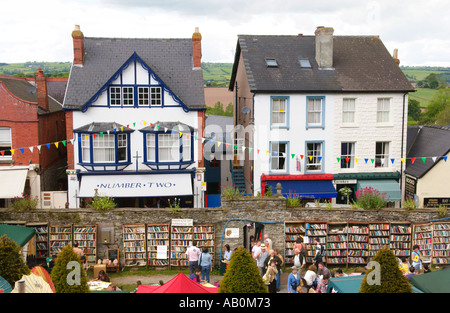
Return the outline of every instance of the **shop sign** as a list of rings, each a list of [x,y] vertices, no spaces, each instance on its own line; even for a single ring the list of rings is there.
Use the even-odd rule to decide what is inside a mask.
[[[355,179],[343,179],[339,180],[333,180],[333,184],[338,185],[338,184],[340,185],[353,184],[357,184],[357,180]]]
[[[442,205],[446,207],[450,207],[450,198],[424,198],[424,206],[428,208],[433,207],[438,207]]]
[[[179,226],[184,227],[193,226],[193,219],[172,219],[171,224],[173,226]]]

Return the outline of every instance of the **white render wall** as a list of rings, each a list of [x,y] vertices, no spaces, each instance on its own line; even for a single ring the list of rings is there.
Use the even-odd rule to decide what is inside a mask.
[[[269,154],[265,153],[270,150],[269,141],[289,141],[288,162],[288,173],[281,173],[290,175],[309,174],[314,172],[305,173],[306,157],[306,141],[323,141],[324,145],[322,165],[323,169],[319,174],[386,172],[401,172],[401,160],[403,99],[403,93],[334,94],[256,94],[254,98],[255,111],[254,115],[255,127],[251,157],[255,160],[254,165],[254,195],[261,191],[260,180],[262,174],[277,174],[269,172]],[[271,96],[289,96],[289,129],[270,129],[270,102]],[[324,129],[318,128],[312,128],[306,129],[306,108],[308,96],[325,96]],[[341,142],[355,142],[355,157],[359,159],[353,169],[341,169],[337,159],[341,154]],[[388,166],[383,168],[375,168],[370,159],[375,157],[375,141],[390,141]],[[355,112],[356,113],[354,125],[343,125],[342,120],[342,104],[344,98],[356,98]],[[377,125],[377,104],[378,98],[390,98],[390,122],[384,125]],[[405,95],[405,117],[403,151],[403,157],[406,157],[407,97]],[[301,169],[297,172],[296,161],[299,155],[304,155],[303,161],[300,159]],[[364,158],[369,158],[368,164],[364,163]],[[394,165],[389,159],[395,158]],[[295,154],[294,160],[290,155]]]

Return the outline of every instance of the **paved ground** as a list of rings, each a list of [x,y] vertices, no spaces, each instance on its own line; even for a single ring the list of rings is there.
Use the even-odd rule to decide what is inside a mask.
[[[123,285],[129,285],[136,284],[137,288],[137,282],[140,281],[142,285],[159,284],[159,281],[163,281],[165,283],[177,275],[176,273],[172,275],[151,275],[147,276],[137,275],[129,275],[121,277],[114,277],[111,279],[114,284],[118,286]],[[286,286],[289,273],[283,273],[281,276],[280,293],[287,293],[287,286]],[[220,281],[224,276],[211,275],[210,278],[210,283],[215,283],[213,282]]]

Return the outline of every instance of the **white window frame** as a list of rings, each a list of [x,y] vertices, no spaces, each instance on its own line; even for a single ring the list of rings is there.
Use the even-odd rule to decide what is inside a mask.
[[[110,106],[121,106],[122,102],[122,100],[121,87],[117,86],[111,86],[109,90],[110,104]]]
[[[152,106],[162,106],[162,88],[158,86],[150,86],[150,94],[149,99],[151,107]]]
[[[389,166],[389,142],[381,141],[380,142],[376,142],[375,151],[375,160],[374,164],[376,168],[385,168]],[[380,145],[381,151],[377,151],[378,149],[377,150],[378,145]]]
[[[128,160],[128,135],[126,134],[117,134],[117,152],[118,162],[127,162]],[[121,155],[120,151],[124,149],[125,151],[125,158],[123,159],[121,159]]]
[[[321,172],[323,169],[322,165],[323,155],[323,142],[307,142],[306,145],[306,172]],[[321,161],[318,160],[319,157],[322,157]],[[309,145],[313,145],[312,149],[311,147],[310,149]],[[309,156],[312,156],[312,160],[310,160]]]
[[[278,128],[284,128],[288,127],[288,116],[289,102],[288,104],[289,99],[286,97],[271,97],[271,127]]]
[[[178,132],[173,134],[158,134],[158,162],[180,162],[180,155],[179,151],[180,147],[179,136]],[[168,152],[165,154],[162,152]],[[164,155],[164,158],[161,157]]]
[[[146,137],[147,143],[146,141],[147,149],[147,160],[145,161],[152,162],[156,162],[156,135],[153,133],[147,133],[147,139]]]
[[[12,154],[10,150],[11,148],[12,150],[12,135],[11,128],[7,127],[0,127],[0,150],[5,151],[3,157],[0,153],[0,160],[12,160]]]
[[[89,134],[80,134],[81,138],[81,144],[80,142],[81,148],[81,159],[82,163],[91,163],[90,156],[90,147]],[[88,139],[85,138],[88,137]]]
[[[123,106],[125,106],[129,107],[134,106],[134,88],[131,86],[125,86],[123,87],[122,88],[122,98]]]
[[[105,134],[102,136],[97,135],[94,139],[92,135],[91,137],[93,141],[92,146],[93,149],[92,154],[93,159],[92,162],[93,164],[98,163],[116,163],[115,157],[116,153],[115,146],[115,134]],[[108,159],[108,155],[110,156]]]
[[[182,157],[183,161],[188,161],[192,160],[191,147],[191,139],[190,137],[188,138],[187,134],[183,134],[182,139],[182,144],[183,150]]]
[[[307,127],[323,127],[323,116],[324,102],[324,98],[322,97],[308,97],[307,102]],[[310,116],[314,117],[314,121],[310,122]],[[319,117],[319,121],[315,121],[317,116]]]
[[[288,142],[277,142],[273,141],[275,142],[270,142],[270,171],[273,172],[287,172],[288,170],[288,163],[287,165],[288,160],[287,156],[288,152]],[[284,161],[281,168],[280,165],[282,160],[284,160]],[[281,146],[285,147],[283,148],[285,149],[281,149]]]
[[[391,98],[378,98],[377,101],[377,123],[380,124],[386,124],[390,122],[390,108]]]
[[[139,86],[138,88],[137,86],[138,92],[138,106],[149,106],[150,100],[150,96],[149,87],[145,86]]]
[[[355,116],[356,118],[356,99],[354,98],[345,98],[343,99],[342,112],[342,123],[345,124],[354,124],[356,121]]]
[[[355,164],[355,146],[356,146],[355,142],[341,142],[341,166],[339,166],[343,169],[352,168],[354,168]],[[343,154],[342,147],[342,145],[347,145],[347,154]],[[348,158],[349,158],[349,162],[347,163],[345,159]],[[349,149],[349,145],[351,148],[350,154],[349,152],[348,154]]]

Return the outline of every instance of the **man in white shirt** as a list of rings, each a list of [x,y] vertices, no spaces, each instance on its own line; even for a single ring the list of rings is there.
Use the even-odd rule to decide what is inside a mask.
[[[252,250],[252,256],[255,260],[256,263],[256,258],[259,253],[260,253],[261,249],[260,250],[261,241],[257,241],[253,247]]]
[[[257,267],[258,267],[261,276],[264,276],[265,272],[264,264],[265,260],[269,255],[269,254],[266,250],[266,248],[264,244],[261,244],[259,253],[256,256]]]
[[[197,242],[195,241],[193,241],[193,245],[186,250],[186,255],[189,262],[189,266],[190,274],[194,273],[196,268],[198,267],[198,261],[201,254],[200,248],[196,247]]]

